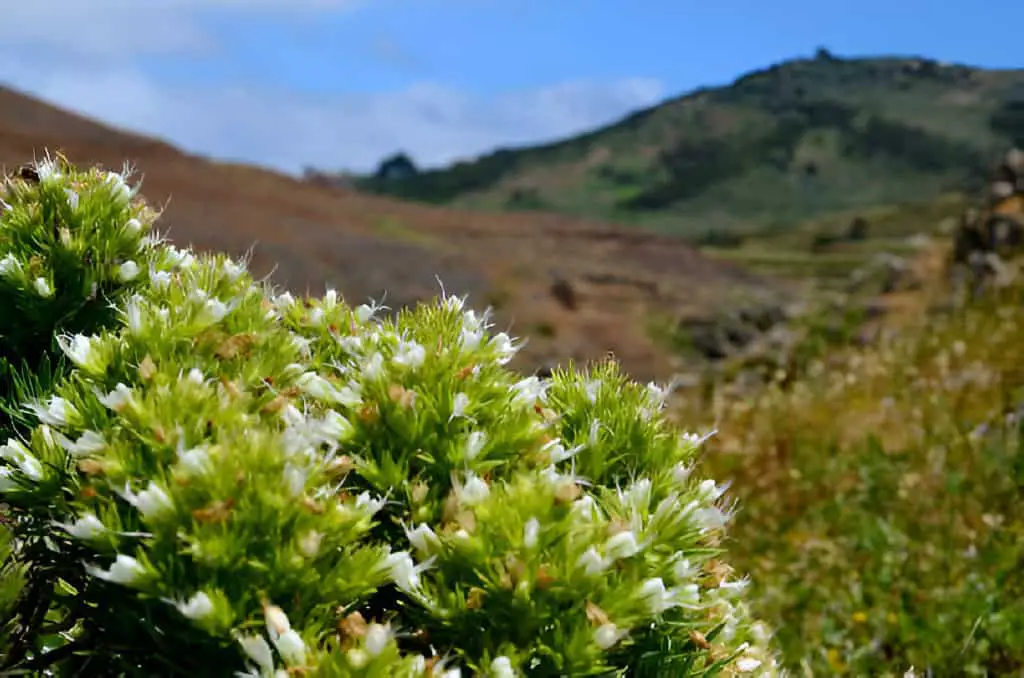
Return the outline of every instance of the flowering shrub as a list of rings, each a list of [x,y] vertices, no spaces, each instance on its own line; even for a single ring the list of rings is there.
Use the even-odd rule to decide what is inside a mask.
[[[506,368],[518,344],[453,295],[389,317],[376,305],[348,306],[333,292],[303,301],[253,280],[242,265],[222,255],[197,255],[164,242],[151,231],[156,214],[137,199],[123,176],[46,160],[34,166],[36,177],[9,179],[0,206],[0,354],[5,362],[6,442],[0,449],[0,499],[6,504],[7,556],[0,610],[8,614],[0,666],[48,675],[356,676],[775,675],[765,628],[750,617],[744,599],[745,584],[722,559],[722,535],[730,513],[720,486],[691,472],[700,439],[673,431],[662,413],[665,390],[630,383],[612,363],[525,379]]]

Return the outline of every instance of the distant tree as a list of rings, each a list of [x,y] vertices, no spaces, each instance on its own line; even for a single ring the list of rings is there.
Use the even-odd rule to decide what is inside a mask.
[[[815,52],[815,59],[823,61],[833,61],[837,58],[826,48],[820,45]]]
[[[402,151],[384,159],[380,164],[374,175],[376,179],[385,181],[402,180],[417,175],[419,171],[415,164],[407,154]]]

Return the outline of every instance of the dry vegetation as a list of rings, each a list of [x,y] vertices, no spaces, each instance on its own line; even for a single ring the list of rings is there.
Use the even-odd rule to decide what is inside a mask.
[[[1021,284],[1014,284],[992,296],[929,313],[936,294],[951,295],[942,278],[932,279],[930,289],[903,301],[901,312],[884,323],[878,341],[868,346],[837,347],[788,376],[780,371],[773,382],[753,393],[723,384],[708,397],[682,396],[677,404],[679,418],[693,427],[719,430],[709,442],[705,459],[711,473],[734,479],[732,489],[741,507],[730,549],[737,563],[752,575],[759,612],[779,627],[778,644],[791,668],[819,675],[899,675],[911,666],[940,675],[1015,675],[1024,668],[1024,530],[1022,509],[1021,417],[1024,413],[1024,310]]]

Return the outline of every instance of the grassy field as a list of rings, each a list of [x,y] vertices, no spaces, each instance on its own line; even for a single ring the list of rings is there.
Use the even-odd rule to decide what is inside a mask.
[[[938,675],[1017,675],[1024,667],[1024,461],[1021,456],[1022,416],[1024,412],[1024,286],[1018,284],[991,298],[952,305],[941,267],[883,325],[877,341],[866,346],[833,345],[796,367],[794,374],[777,373],[771,382],[752,391],[724,381],[701,393],[681,393],[676,404],[678,419],[693,431],[719,431],[708,441],[705,462],[716,477],[731,478],[739,509],[730,549],[735,562],[752,576],[758,611],[777,627],[779,648],[796,675],[900,675],[911,666]],[[786,259],[786,249],[761,249],[761,261]],[[788,271],[804,261],[789,249]]]

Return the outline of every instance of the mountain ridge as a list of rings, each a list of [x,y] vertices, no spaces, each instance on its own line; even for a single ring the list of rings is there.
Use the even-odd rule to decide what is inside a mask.
[[[406,171],[400,179],[366,175],[351,182],[357,189],[418,201],[495,211],[542,210],[629,223],[691,238],[704,230],[757,231],[860,208],[932,199],[948,192],[974,191],[999,152],[1024,138],[1024,70],[979,68],[918,57],[878,57],[843,59],[822,51],[814,58],[790,60],[739,76],[730,85],[702,87],[633,113],[609,125],[576,136],[541,145],[502,149],[440,169]]]

